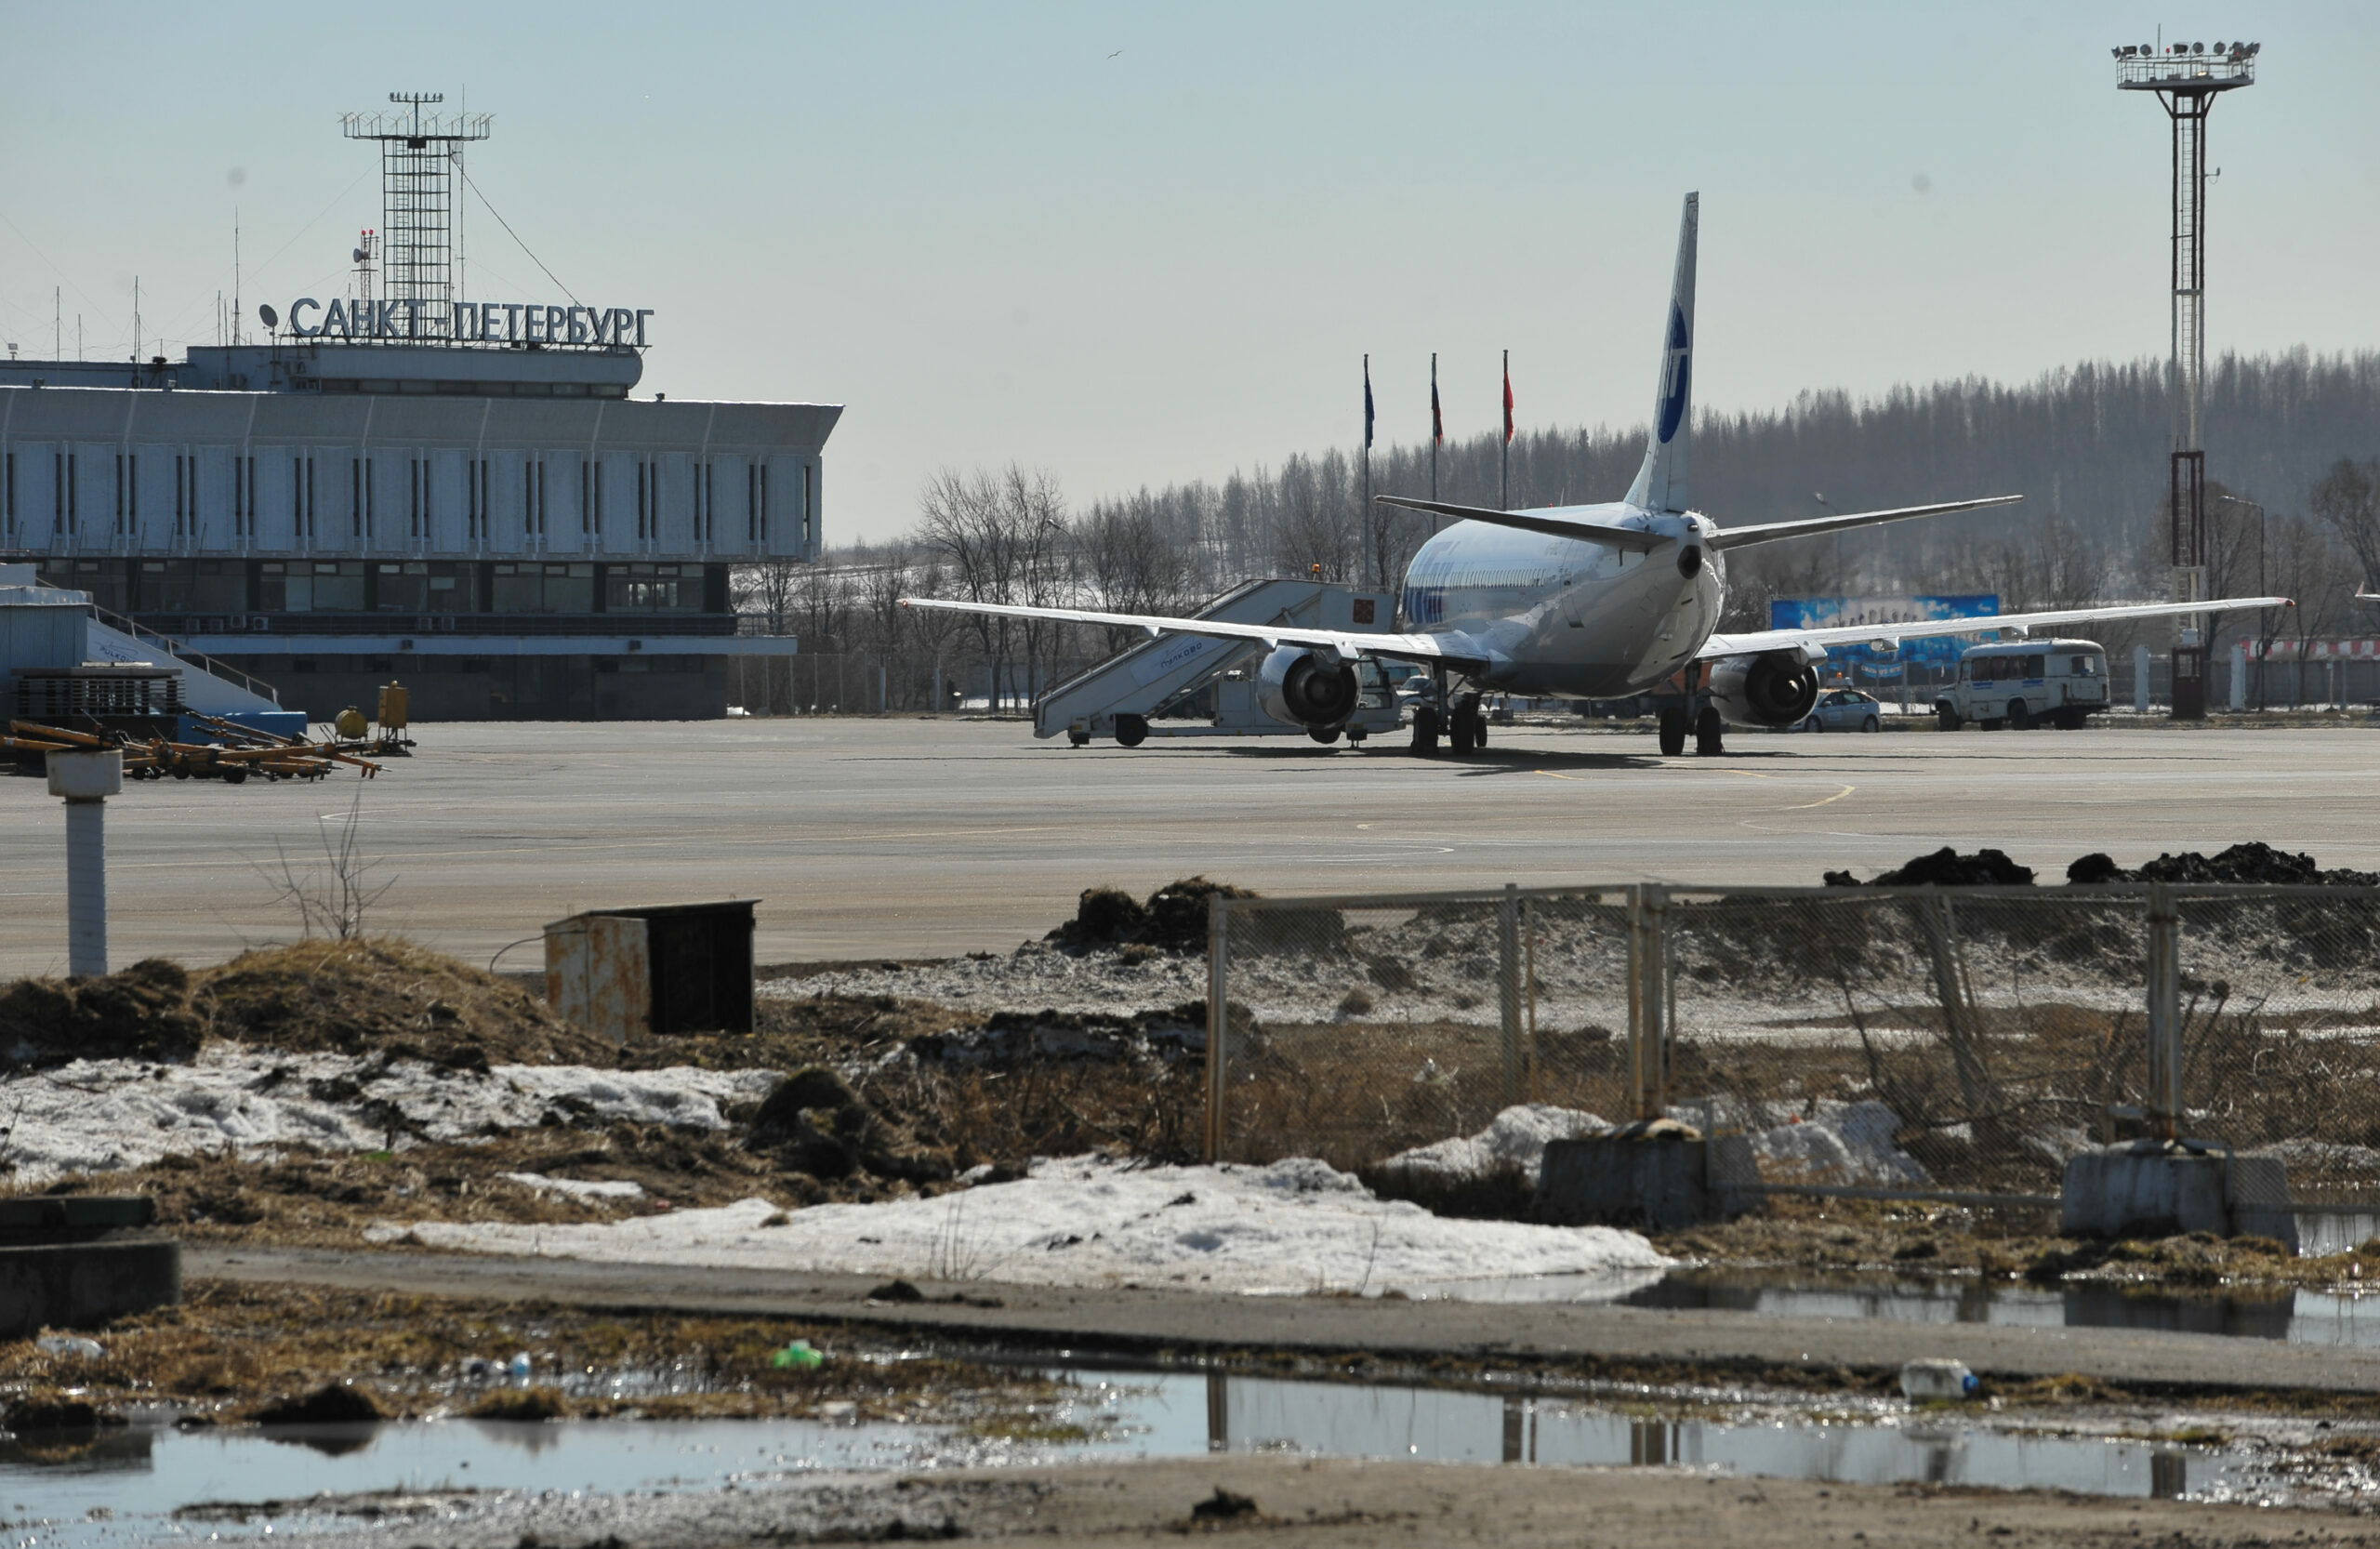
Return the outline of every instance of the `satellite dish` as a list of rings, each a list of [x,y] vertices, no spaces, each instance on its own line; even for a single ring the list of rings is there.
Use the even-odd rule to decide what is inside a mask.
[[[258,313],[261,321],[269,330],[277,328],[279,320],[275,309],[269,303],[259,305]]]
[[[367,255],[364,249],[359,247],[352,250],[352,258],[355,262],[362,263],[367,260]]]

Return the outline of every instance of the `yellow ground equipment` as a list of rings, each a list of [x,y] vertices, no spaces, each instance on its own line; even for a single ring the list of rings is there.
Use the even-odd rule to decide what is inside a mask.
[[[21,753],[121,748],[126,776],[137,779],[218,779],[236,786],[257,774],[270,780],[324,778],[337,763],[355,766],[366,779],[377,774],[381,765],[333,744],[279,737],[216,717],[191,716],[220,740],[206,746],[119,733],[107,736],[20,720],[9,722],[9,735],[0,738],[0,750]]]
[[[351,706],[340,709],[330,723],[337,744],[350,751],[368,753],[375,757],[406,757],[415,744],[405,734],[409,723],[409,690],[394,681],[378,688],[374,719],[368,721],[361,709]]]

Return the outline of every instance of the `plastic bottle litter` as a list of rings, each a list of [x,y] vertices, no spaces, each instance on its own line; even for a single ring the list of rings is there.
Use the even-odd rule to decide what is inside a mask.
[[[507,1370],[511,1377],[526,1379],[533,1373],[533,1361],[531,1356],[524,1351],[514,1355],[508,1364]]]
[[[779,1370],[816,1370],[824,1365],[825,1355],[813,1347],[807,1340],[796,1340],[786,1347],[776,1351],[771,1357],[771,1367]]]
[[[46,1333],[35,1340],[36,1349],[43,1353],[59,1356],[68,1356],[97,1360],[104,1357],[104,1348],[99,1342],[84,1337]]]
[[[1900,1386],[1905,1397],[1911,1401],[1961,1400],[1975,1397],[1979,1388],[1979,1381],[1964,1363],[1952,1359],[1916,1359],[1905,1364],[1900,1374]]]

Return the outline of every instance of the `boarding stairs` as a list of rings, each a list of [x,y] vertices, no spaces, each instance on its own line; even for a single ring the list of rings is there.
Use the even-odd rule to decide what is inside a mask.
[[[145,663],[179,668],[182,676],[181,703],[188,711],[221,717],[281,710],[277,690],[271,685],[90,601],[88,593],[39,579],[33,564],[11,564],[0,576],[0,585],[33,585],[40,589],[34,595],[60,605],[78,599],[87,613],[84,658],[86,662],[119,664]]]
[[[1137,719],[1143,735],[1158,736],[1302,735],[1303,728],[1276,721],[1258,703],[1256,671],[1267,650],[1262,643],[1184,634],[1144,639],[1051,688],[1035,700],[1035,734],[1039,739],[1066,735],[1078,745],[1095,736],[1115,735],[1119,717]],[[1395,597],[1306,578],[1259,578],[1245,582],[1207,602],[1191,616],[1237,624],[1276,624],[1363,632],[1384,632],[1394,628]],[[1395,730],[1399,712],[1394,695],[1372,684],[1349,728],[1359,735]],[[1213,715],[1194,720],[1185,713],[1189,700],[1211,684],[1215,691]]]

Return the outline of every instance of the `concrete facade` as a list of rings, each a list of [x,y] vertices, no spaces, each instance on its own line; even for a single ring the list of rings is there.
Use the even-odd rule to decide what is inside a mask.
[[[585,351],[288,341],[190,352],[182,363],[9,362],[0,368],[0,557],[34,562],[44,581],[89,592],[95,602],[276,684],[292,708],[356,701],[350,685],[284,678],[482,679],[416,699],[416,715],[695,716],[723,714],[726,656],[792,652],[791,640],[740,637],[729,593],[733,565],[813,560],[823,547],[823,447],[841,411],[837,405],[631,400],[641,360],[631,348]],[[621,665],[646,639],[709,642],[693,676],[723,685],[689,694],[602,681],[654,674]],[[491,657],[547,657],[496,667]]]

